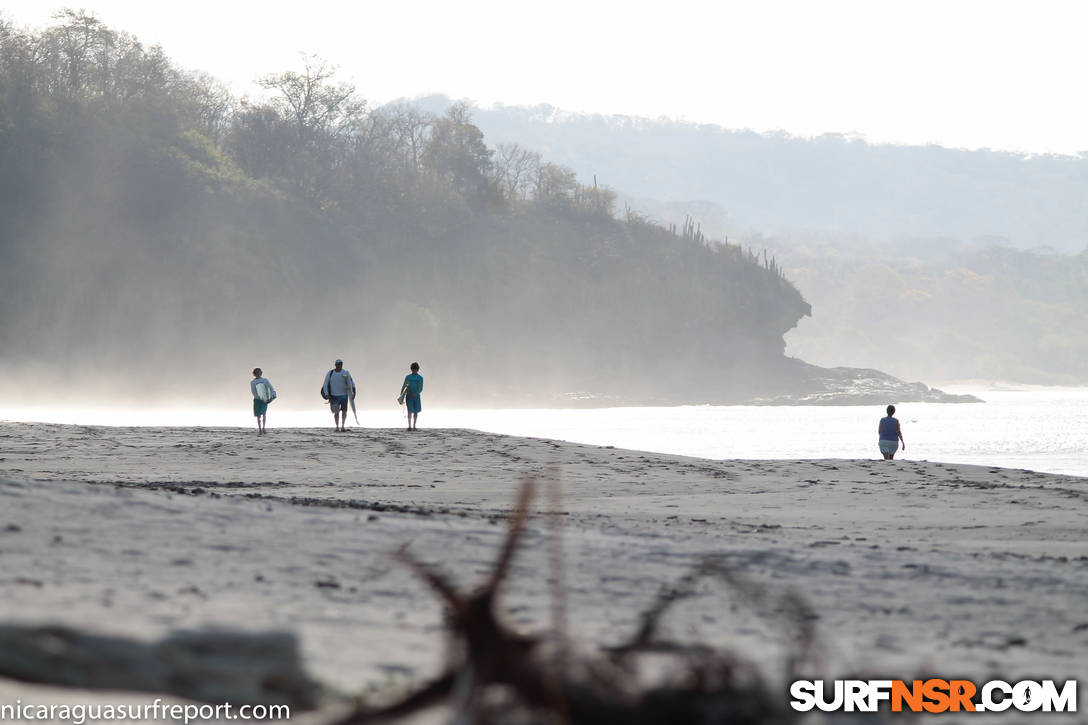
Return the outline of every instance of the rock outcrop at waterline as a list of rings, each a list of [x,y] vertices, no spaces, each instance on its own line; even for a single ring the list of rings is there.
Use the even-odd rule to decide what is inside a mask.
[[[907,382],[875,369],[842,367],[822,368],[797,361],[802,369],[798,390],[770,396],[755,398],[748,403],[763,405],[878,405],[925,402],[932,403],[980,403],[984,401],[972,395],[948,393],[920,382]]]
[[[876,369],[843,367],[824,368],[809,364],[794,357],[767,364],[762,374],[751,369],[736,377],[722,372],[720,381],[715,381],[712,374],[695,378],[697,385],[680,385],[670,395],[631,395],[620,392],[597,392],[587,389],[563,394],[538,403],[565,407],[598,407],[700,405],[885,405],[907,403],[981,403],[986,401],[972,395],[948,393],[920,382],[907,382]]]

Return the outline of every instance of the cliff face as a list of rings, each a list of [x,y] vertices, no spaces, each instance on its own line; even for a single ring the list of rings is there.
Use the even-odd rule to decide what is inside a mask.
[[[710,390],[761,390],[760,370],[782,360],[784,335],[809,309],[797,290],[776,271],[734,246],[709,244],[650,224],[598,218],[576,220],[537,209],[502,219],[504,230],[486,247],[475,252],[483,262],[482,276],[465,275],[468,283],[491,292],[475,300],[460,298],[456,289],[445,290],[462,320],[472,321],[486,349],[506,358],[508,369],[520,371],[516,377],[532,391],[554,394],[588,390],[596,395],[621,399],[662,398],[691,403]]]

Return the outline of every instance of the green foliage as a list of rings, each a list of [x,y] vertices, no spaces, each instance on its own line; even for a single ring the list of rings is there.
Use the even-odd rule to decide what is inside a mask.
[[[209,196],[221,199],[230,198],[240,201],[275,195],[274,190],[266,183],[253,179],[246,175],[233,160],[215,147],[210,138],[196,130],[190,129],[180,133],[168,150],[169,155],[181,168],[181,173],[196,187]]]
[[[493,151],[484,144],[482,132],[470,122],[469,111],[464,105],[456,105],[451,107],[445,116],[434,120],[423,154],[423,164],[433,174],[439,185],[452,188],[468,201],[477,202],[486,198],[491,155]]]
[[[614,219],[616,194],[605,186],[581,186],[572,171],[513,145],[490,149],[466,106],[455,105],[439,116],[408,106],[372,110],[319,59],[307,58],[303,70],[266,76],[269,100],[236,102],[215,80],[176,69],[161,53],[81,12],[66,11],[55,26],[35,35],[0,27],[0,182],[7,193],[0,198],[1,327],[12,360],[33,361],[62,351],[78,366],[114,375],[171,372],[189,378],[222,376],[221,364],[240,349],[284,359],[346,340],[363,340],[371,356],[424,358],[465,392],[513,390],[492,384],[495,369],[512,370],[507,379],[550,394],[580,388],[670,392],[680,371],[700,366],[720,369],[781,359],[783,335],[809,307],[776,266],[686,230],[682,235],[639,219]]]

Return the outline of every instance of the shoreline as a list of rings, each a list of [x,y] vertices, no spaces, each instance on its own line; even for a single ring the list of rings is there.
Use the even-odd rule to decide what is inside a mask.
[[[522,436],[720,460],[735,459],[780,460],[823,458],[848,460],[878,458],[873,431],[876,420],[884,415],[884,406],[703,406],[584,409],[455,409],[428,405],[421,436],[438,429],[467,429],[496,434]],[[987,465],[1088,478],[1088,461],[1082,454],[1088,446],[1088,390],[1050,390],[1045,394],[995,393],[991,403],[963,406],[928,403],[906,406],[899,412],[908,446],[896,459],[975,465]],[[40,409],[33,411],[0,408],[0,417],[38,423],[0,421],[2,425],[83,425],[89,427],[159,429],[167,421],[171,428],[256,432],[248,405],[224,409]],[[269,414],[269,434],[273,437],[296,428],[331,432],[328,409],[274,407]],[[360,424],[349,422],[350,435],[364,435],[373,430],[404,430],[404,412],[394,404],[384,409],[360,409]],[[801,433],[784,437],[781,431]]]
[[[288,630],[298,635],[307,671],[338,693],[356,693],[391,681],[426,680],[442,666],[442,609],[427,587],[390,556],[399,546],[445,572],[463,589],[479,583],[495,553],[520,479],[560,480],[568,627],[575,642],[597,648],[626,639],[660,588],[678,580],[705,555],[720,555],[741,574],[760,583],[798,591],[814,610],[830,674],[864,671],[908,679],[921,671],[985,681],[995,676],[1076,678],[1088,640],[1088,620],[1081,605],[1088,599],[1088,479],[991,467],[904,460],[712,460],[453,429],[425,429],[416,434],[374,428],[339,436],[323,429],[278,429],[264,438],[242,429],[115,428],[7,423],[0,430],[0,572],[0,619],[4,623],[58,623],[98,633],[149,639],[183,629]],[[671,612],[666,623],[684,636],[739,651],[773,673],[786,656],[769,613],[746,611],[726,589],[709,586]],[[508,623],[539,631],[550,623],[548,498],[541,490],[502,601]]]

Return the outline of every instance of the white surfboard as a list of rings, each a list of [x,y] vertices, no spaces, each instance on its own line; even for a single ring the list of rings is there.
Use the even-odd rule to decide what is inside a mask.
[[[255,385],[257,399],[263,402],[268,403],[272,398],[271,386],[262,380]]]

